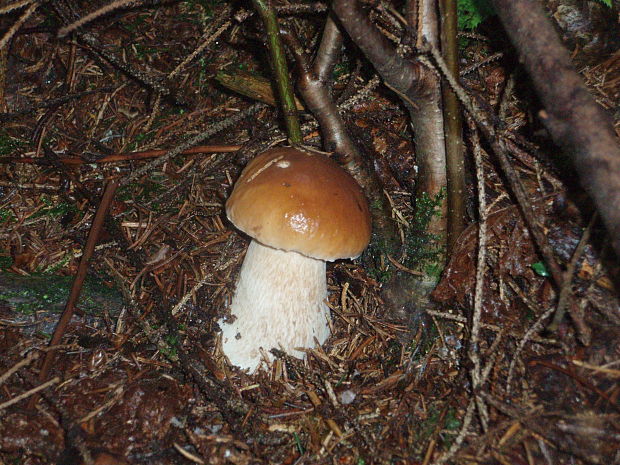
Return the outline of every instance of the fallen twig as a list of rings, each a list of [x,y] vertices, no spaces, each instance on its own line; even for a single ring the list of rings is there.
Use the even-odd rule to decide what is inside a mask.
[[[90,259],[93,253],[102,228],[104,223],[104,219],[114,197],[114,194],[119,185],[118,181],[110,181],[106,187],[98,209],[93,220],[92,226],[88,236],[83,255],[79,265],[69,298],[50,342],[51,346],[58,344],[63,336],[67,326],[75,310],[75,306],[79,297],[87,272]],[[44,381],[47,377],[52,366],[56,352],[50,350],[46,355],[39,376],[39,381]],[[31,398],[30,407],[33,408],[39,396]]]
[[[112,154],[96,160],[91,161],[78,158],[71,158],[67,157],[57,159],[63,164],[76,166],[84,164],[98,163],[109,163],[123,161],[132,161],[159,157],[169,152],[169,150],[151,150],[147,151]],[[235,152],[241,149],[242,145],[206,145],[193,147],[182,151],[178,154],[186,155],[204,153],[222,153]],[[0,163],[28,163],[35,164],[40,163],[45,164],[43,157],[4,157],[0,159]]]

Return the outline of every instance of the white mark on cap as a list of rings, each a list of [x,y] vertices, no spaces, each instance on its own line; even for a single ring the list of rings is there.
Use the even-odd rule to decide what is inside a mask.
[[[288,168],[290,165],[290,163],[291,162],[283,160],[285,161],[279,161],[276,165],[277,167],[282,168]]]
[[[275,158],[275,159],[271,160],[259,169],[244,182],[249,183],[251,182],[259,175],[264,171],[268,169],[271,165],[275,164],[279,164],[284,157],[282,154],[281,156]]]
[[[298,233],[308,235],[313,234],[316,230],[318,225],[313,221],[307,217],[302,213],[296,213],[292,215],[286,215],[289,225],[291,229]]]

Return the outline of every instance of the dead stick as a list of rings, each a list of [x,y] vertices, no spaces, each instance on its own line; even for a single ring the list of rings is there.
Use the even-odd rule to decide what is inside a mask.
[[[13,405],[30,396],[35,394],[44,389],[61,381],[59,377],[56,377],[51,380],[40,385],[21,394],[16,397],[5,402],[0,405],[0,411],[5,409]]]
[[[120,183],[114,180],[108,183],[94,218],[87,240],[84,250],[68,300],[49,344],[50,346],[57,345],[62,338],[73,314],[87,273],[89,261],[92,256],[104,222],[105,216],[109,208],[114,197],[114,194]],[[47,353],[39,374],[39,381],[44,382],[47,378],[50,370],[55,358],[56,350],[50,350]],[[30,399],[29,408],[34,408],[39,396],[34,396]]]
[[[78,158],[62,158],[58,160],[64,164],[71,165],[77,165],[93,163],[105,163],[123,161],[138,160],[158,157],[167,153],[167,150],[152,150],[148,151],[112,154],[97,160],[89,161]],[[180,153],[185,155],[203,153],[224,153],[235,152],[241,149],[242,145],[208,145],[193,147]],[[37,163],[43,160],[38,157],[1,157],[0,163]]]

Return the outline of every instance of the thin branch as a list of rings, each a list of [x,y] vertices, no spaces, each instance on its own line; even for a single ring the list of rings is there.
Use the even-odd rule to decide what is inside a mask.
[[[56,377],[40,385],[21,394],[16,397],[5,402],[0,405],[0,411],[1,411],[41,391],[51,386],[60,382],[60,377]]]
[[[19,1],[18,1],[2,7],[0,7],[0,15],[6,14],[23,7],[36,1],[37,0],[21,0]]]
[[[118,181],[110,181],[106,187],[92,224],[81,260],[65,307],[51,339],[49,345],[53,346],[58,344],[62,338],[75,310],[75,306],[79,297],[88,269],[89,263],[94,251],[103,226],[105,217],[113,200],[115,192],[119,185]],[[54,361],[56,352],[51,350],[47,352],[39,374],[39,380],[42,381],[46,380]],[[36,403],[37,397],[33,397],[29,403],[32,408]]]
[[[432,46],[426,43],[426,52],[430,54],[442,75],[447,81],[458,97],[461,103],[474,120],[485,138],[490,145],[498,159],[501,168],[509,183],[511,189],[516,198],[526,223],[550,271],[556,286],[560,288],[563,282],[563,273],[557,262],[541,226],[538,222],[530,201],[521,181],[508,158],[507,141],[498,134],[492,123],[492,118],[478,106],[451,74],[438,51]]]
[[[551,323],[548,328],[551,331],[556,331],[565,313],[567,304],[570,300],[570,296],[572,289],[572,282],[574,273],[577,265],[589,240],[593,226],[598,215],[594,212],[573,254],[565,272],[564,278],[564,282],[560,291],[555,315]],[[583,337],[585,335],[579,334]]]
[[[124,161],[132,161],[159,157],[166,154],[170,150],[151,150],[147,151],[122,153],[108,155],[96,160],[87,160],[73,157],[59,158],[58,161],[66,165],[78,166],[84,164],[93,164],[108,163]],[[241,149],[242,145],[206,145],[202,146],[196,146],[180,152],[181,155],[185,155],[205,153],[224,153],[235,152]],[[37,164],[46,165],[46,160],[42,157],[0,157],[0,164],[5,163],[18,163]]]
[[[177,91],[171,88],[165,83],[160,82],[154,75],[155,73],[147,71],[137,68],[130,63],[122,61],[119,57],[108,51],[93,34],[79,31],[75,31],[75,35],[79,41],[87,46],[86,48],[108,62],[113,66],[127,75],[132,79],[162,95],[171,99],[178,105],[187,106],[187,102],[184,101]],[[51,6],[64,23],[69,24],[79,19],[67,6],[64,2],[50,2]],[[159,0],[148,2],[155,5]]]
[[[28,8],[20,17],[8,30],[0,40],[0,49],[4,48],[19,29],[29,18],[35,11],[40,5],[40,3],[34,1]]]
[[[488,413],[478,393],[482,385],[482,370],[480,356],[480,333],[481,325],[485,271],[486,267],[487,237],[487,212],[484,170],[482,155],[482,150],[474,122],[469,119],[469,125],[472,132],[472,144],[474,148],[474,155],[476,176],[478,191],[479,222],[478,227],[478,252],[476,270],[476,280],[474,296],[474,307],[468,355],[473,364],[473,368],[470,371],[476,402],[482,422],[483,428],[486,432]]]
[[[230,20],[224,21],[230,14],[231,10],[228,6],[212,21],[208,30],[203,35],[201,39],[202,41],[200,45],[189,55],[168,75],[168,79],[171,79],[190,63],[210,45],[215,40],[233,24]]]
[[[102,88],[76,93],[53,99],[46,100],[12,113],[0,113],[0,122],[4,122],[12,120],[44,108],[54,108],[71,101],[82,97],[101,92],[111,92],[115,90],[115,87],[102,87]]]
[[[327,84],[331,81],[334,68],[339,58],[343,42],[343,37],[331,14],[329,14],[326,20],[320,43],[313,66],[316,77],[322,83]]]
[[[447,200],[448,206],[448,225],[447,238],[448,252],[453,250],[459,236],[466,227],[465,208],[465,178],[464,155],[465,151],[463,142],[461,113],[457,97],[450,87],[445,82],[442,86],[445,141],[446,147],[446,167],[448,196]],[[457,30],[457,2],[453,0],[440,0],[441,22],[441,38],[442,54],[446,62],[447,67],[454,76],[459,76]]]
[[[121,181],[122,186],[135,182],[139,178],[148,172],[160,166],[172,158],[180,154],[206,139],[222,131],[235,125],[267,106],[261,103],[256,103],[231,117],[214,124],[205,131],[191,138],[172,149],[168,151],[164,155],[150,163],[132,172],[132,174]]]
[[[58,32],[57,37],[62,38],[79,28],[94,20],[115,10],[124,7],[138,5],[142,3],[140,0],[116,0],[111,3],[104,6],[94,11],[74,22],[62,28]]]
[[[0,386],[13,374],[23,367],[29,365],[33,361],[39,358],[41,352],[32,351],[22,360],[16,364],[0,376]]]
[[[300,144],[302,141],[302,137],[293,90],[289,75],[284,49],[280,40],[279,26],[270,0],[252,0],[254,7],[259,13],[262,19],[267,32],[268,46],[271,58],[271,64],[275,79],[279,97],[287,130],[287,134],[292,144]]]
[[[544,322],[553,312],[555,308],[552,307],[539,316],[532,326],[527,330],[525,334],[519,342],[516,350],[510,364],[506,385],[506,393],[510,395],[512,388],[512,380],[517,360],[518,360],[523,349],[529,340],[531,340],[533,335],[544,327]]]

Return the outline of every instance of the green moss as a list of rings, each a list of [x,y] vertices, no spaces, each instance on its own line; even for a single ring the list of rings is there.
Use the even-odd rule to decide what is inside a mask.
[[[438,406],[431,404],[428,410],[428,415],[426,419],[420,423],[417,429],[416,439],[416,443],[421,444],[427,444],[434,432],[438,430],[442,431],[438,438],[444,448],[448,448],[453,441],[461,424],[460,420],[456,416],[456,410],[450,407],[443,417],[443,421],[441,416],[442,410]],[[418,452],[422,455],[425,451],[421,450]]]
[[[32,219],[49,216],[50,217],[63,217],[69,214],[75,215],[78,211],[74,204],[66,202],[56,202],[48,196],[44,196],[40,199],[45,205],[45,206],[33,214],[30,219]]]
[[[381,283],[385,283],[389,281],[393,274],[393,268],[389,262],[385,257],[387,254],[394,255],[394,251],[390,250],[384,238],[373,234],[370,244],[363,253],[362,260],[369,276]]]
[[[489,0],[458,0],[457,6],[458,18],[458,26],[461,30],[465,29],[472,30],[479,26],[486,19],[495,14],[493,9]]]
[[[0,271],[8,269],[13,263],[13,261],[9,253],[4,251],[0,250]]]
[[[16,219],[11,209],[0,209],[0,222],[1,224],[10,223],[14,222]]]
[[[0,302],[21,313],[32,314],[41,309],[57,312],[62,311],[67,300],[75,277],[69,276],[42,275],[22,276],[11,273],[0,272]],[[112,313],[118,313],[122,305],[122,297],[120,293],[104,284],[100,279],[92,277],[86,277],[77,306],[87,314],[100,315],[104,310],[108,310]]]
[[[340,77],[344,75],[350,74],[352,71],[352,63],[349,61],[344,61],[342,62],[337,64],[334,68],[332,75],[334,80],[336,80]]]
[[[176,336],[171,334],[169,334],[164,337],[164,341],[166,344],[165,348],[164,346],[160,347],[160,350],[165,357],[171,360],[177,359],[178,354],[178,340]]]
[[[406,248],[407,258],[405,262],[406,267],[423,271],[429,276],[438,277],[442,270],[445,250],[440,244],[442,238],[434,234],[428,233],[428,227],[433,217],[441,215],[440,207],[445,197],[445,188],[433,198],[425,192],[415,200],[415,215],[410,228],[407,232],[406,241]]]
[[[0,156],[6,156],[11,155],[15,151],[25,146],[27,144],[22,140],[9,136],[7,132],[1,129],[0,134]]]
[[[456,409],[450,408],[446,414],[444,424],[445,424],[445,428],[451,431],[458,431],[461,426],[461,422],[456,416]]]

